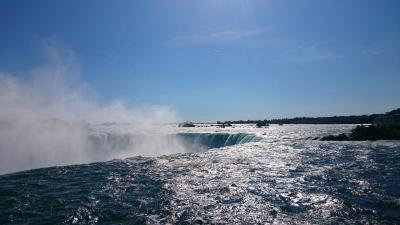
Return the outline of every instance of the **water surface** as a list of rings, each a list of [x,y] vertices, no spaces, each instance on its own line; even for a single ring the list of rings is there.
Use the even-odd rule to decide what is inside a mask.
[[[400,141],[356,142],[324,142],[312,139],[312,137],[348,132],[352,127],[348,125],[294,125],[274,126],[258,129],[248,125],[225,129],[211,127],[201,128],[183,128],[175,131],[178,135],[189,136],[184,140],[193,140],[216,148],[192,152],[187,152],[150,158],[137,156],[129,158],[89,164],[37,169],[0,176],[0,224],[203,224],[263,224],[267,223],[282,224],[366,224],[395,224],[400,223]],[[245,142],[235,141],[234,145],[222,145],[230,138],[225,133],[252,135],[251,141]],[[213,133],[220,134],[216,137],[208,137]],[[215,139],[216,143],[211,143],[211,138]]]

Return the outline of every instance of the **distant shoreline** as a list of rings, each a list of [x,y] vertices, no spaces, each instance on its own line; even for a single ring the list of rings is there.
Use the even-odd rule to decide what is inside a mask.
[[[246,120],[226,121],[222,122],[217,120],[217,124],[256,124],[261,122],[269,124],[327,124],[325,125],[332,124],[373,124],[391,122],[400,122],[400,108],[382,114],[360,115],[342,116],[320,117],[303,117],[287,118],[264,120]]]

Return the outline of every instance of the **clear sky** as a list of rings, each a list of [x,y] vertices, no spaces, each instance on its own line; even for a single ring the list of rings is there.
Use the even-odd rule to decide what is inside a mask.
[[[18,74],[41,63],[40,47],[44,40],[54,40],[71,50],[79,58],[81,79],[97,92],[101,101],[107,102],[113,99],[122,99],[128,106],[159,105],[169,106],[183,119],[202,121],[273,118],[299,116],[318,116],[340,114],[358,114],[384,112],[400,106],[400,1],[394,0],[323,1],[299,0],[189,0],[104,1],[98,0],[58,0],[38,1],[2,0],[0,4],[0,72]]]

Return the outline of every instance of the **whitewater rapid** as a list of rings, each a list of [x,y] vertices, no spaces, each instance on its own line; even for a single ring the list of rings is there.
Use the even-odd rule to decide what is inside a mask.
[[[152,157],[144,157],[138,156],[88,164],[45,168],[0,176],[0,224],[6,224],[113,224],[117,223],[122,224],[395,224],[399,223],[400,197],[400,141],[324,142],[312,138],[326,135],[349,132],[354,125],[272,125],[267,128],[257,128],[253,125],[237,125],[229,128],[206,127],[188,128],[171,127],[170,135],[177,136],[181,135],[194,146],[207,146],[199,151],[184,151]],[[110,133],[118,128],[107,126],[97,130],[97,132]],[[125,133],[130,127],[118,127],[119,133]],[[252,139],[244,144],[234,137]]]

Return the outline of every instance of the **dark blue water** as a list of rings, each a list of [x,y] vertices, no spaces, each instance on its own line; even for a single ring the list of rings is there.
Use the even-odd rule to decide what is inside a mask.
[[[400,224],[400,142],[325,142],[309,140],[281,140],[265,138],[255,142],[195,153],[178,154],[153,158],[135,157],[123,160],[115,160],[90,164],[39,169],[0,176],[0,224],[263,224],[267,223],[290,224]]]

